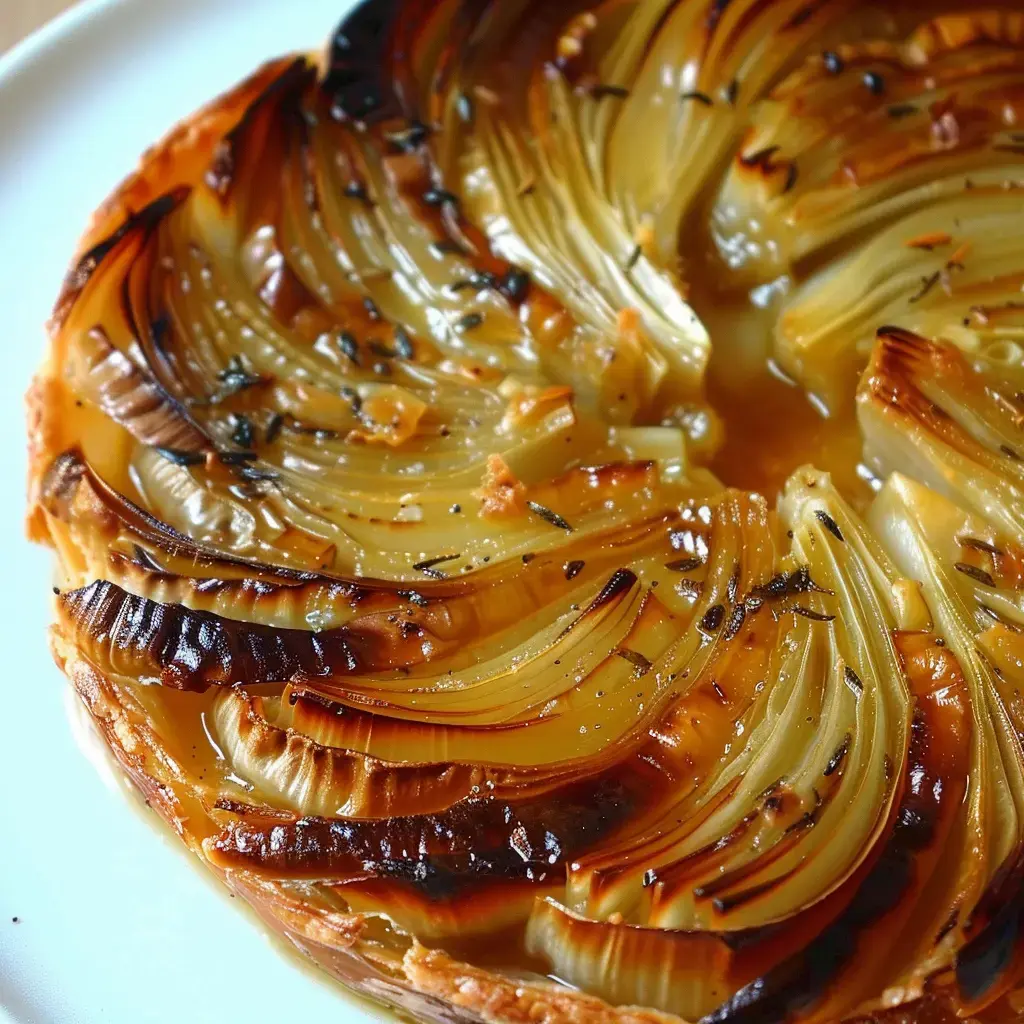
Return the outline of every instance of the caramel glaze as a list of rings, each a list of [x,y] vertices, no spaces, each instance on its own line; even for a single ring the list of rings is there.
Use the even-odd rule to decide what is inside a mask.
[[[727,357],[715,351],[710,368],[708,398],[715,410],[722,410],[724,441],[707,466],[719,477],[737,486],[768,495],[777,495],[792,471],[809,461],[827,471],[856,507],[865,507],[873,493],[860,465],[861,442],[852,413],[847,410],[830,413],[815,405],[797,385],[785,377],[776,367],[766,364],[739,390],[729,379]]]
[[[424,935],[424,942],[503,972],[543,973],[545,960],[525,950],[523,919],[537,896],[564,897],[566,875],[624,838],[629,821],[656,814],[675,795],[703,785],[770,668],[752,653],[788,617],[830,623],[833,593],[777,551],[780,525],[761,500],[730,495],[719,505],[652,498],[639,522],[573,538],[579,520],[627,495],[658,491],[653,460],[570,466],[553,484],[523,484],[505,465],[493,474],[498,513],[532,513],[565,540],[556,559],[516,551],[517,574],[534,573],[536,602],[544,589],[588,621],[645,591],[639,608],[597,669],[629,684],[639,726],[609,763],[588,762],[579,779],[523,771],[499,797],[473,791],[435,812],[370,816],[302,814],[279,792],[234,774],[211,728],[219,689],[315,703],[322,718],[370,718],[374,712],[335,701],[352,677],[415,672],[487,635],[513,629],[512,616],[456,620],[500,573],[485,556],[466,579],[445,575],[454,554],[419,561],[423,584],[367,579],[347,571],[332,544],[295,529],[296,563],[277,567],[198,542],[146,511],[143,489],[123,466],[100,473],[74,444],[72,426],[50,424],[49,460],[37,489],[31,530],[70,551],[88,519],[112,544],[103,566],[65,566],[78,584],[59,594],[55,648],[128,772],[211,865],[252,896],[258,877],[293,907],[312,893],[333,908],[391,912],[394,920],[455,922],[448,934]],[[332,445],[352,426],[373,430],[361,398],[345,385],[345,420],[326,402],[333,425],[263,413],[277,380],[234,366],[220,372],[224,393],[200,388],[209,372],[182,342],[189,328],[163,307],[181,268],[158,255],[194,195],[209,193],[225,212],[244,207],[246,227],[282,229],[273,194],[292,179],[272,177],[280,153],[296,154],[305,214],[321,221],[326,187],[315,163],[319,126],[335,140],[349,200],[372,206],[357,148],[338,126],[385,132],[383,181],[434,239],[434,253],[471,256],[475,273],[466,286],[500,296],[534,335],[555,348],[569,336],[566,306],[493,248],[458,203],[450,178],[425,149],[458,57],[493,4],[465,2],[441,51],[431,97],[424,105],[416,84],[417,30],[434,15],[428,0],[378,1],[359,6],[334,36],[323,73],[305,58],[284,62],[255,82],[240,117],[214,137],[200,175],[145,200],[82,256],[66,280],[53,322],[59,333],[111,263],[128,263],[118,295],[119,314],[153,373],[126,377],[98,405],[136,441],[254,501],[276,477],[256,467],[284,432]],[[892,634],[914,706],[905,761],[877,846],[821,907],[802,909],[794,924],[706,933],[740,962],[758,966],[703,1020],[708,1024],[780,1024],[806,1012],[845,1014],[836,978],[854,976],[863,990],[885,977],[884,948],[870,948],[874,928],[913,933],[915,907],[927,891],[969,785],[967,696],[961,667],[935,632],[902,630]],[[778,305],[730,285],[728,269],[705,238],[686,267],[689,301],[715,340],[702,397],[720,419],[721,439],[694,460],[728,485],[774,498],[799,465],[810,462],[826,470],[849,505],[863,510],[873,493],[851,407],[826,411],[769,362],[768,341]],[[434,370],[436,344],[384,318],[373,300],[325,301],[291,267],[270,262],[250,281],[267,315],[312,347],[340,325],[339,348],[353,366],[375,351],[385,379],[399,360]],[[955,965],[913,1008],[915,1024],[945,1024],[954,1013],[947,995],[955,981],[960,1007],[979,1006],[998,1024],[1008,1005],[988,998],[994,986],[1005,989],[1024,918],[1024,872],[1017,854],[999,870],[968,922]],[[537,14],[495,74],[498,83],[526,73],[558,42],[554,66],[577,91],[621,99],[575,46],[590,30],[583,3]],[[929,358],[966,377],[970,369],[908,330],[883,327],[875,385],[940,435],[947,425],[940,411],[904,380],[907,363]],[[666,751],[641,713],[663,681],[653,667],[679,637],[694,641],[693,657],[723,670],[683,695],[686,672],[668,676],[659,725],[692,729],[706,747]],[[327,629],[263,625],[259,606],[319,590],[351,618]],[[848,734],[817,780],[818,805],[791,824],[777,855],[791,851],[840,789],[854,738]],[[659,892],[683,891],[706,858],[740,849],[751,815],[727,835],[666,869]],[[728,529],[748,532],[760,548],[723,572],[715,562],[715,537]],[[339,964],[339,947],[309,948],[341,976],[356,977],[373,958]],[[214,440],[207,405],[234,418],[234,450]],[[544,488],[583,494],[570,517],[543,503]],[[713,2],[695,32],[709,38],[729,16],[729,2]],[[97,326],[91,351],[98,364],[117,358],[117,344]],[[800,797],[779,779],[771,812],[790,813]],[[254,621],[192,606],[223,598]],[[410,940],[376,921],[384,945],[407,950]],[[781,27],[796,32],[822,5],[806,5]],[[117,714],[149,726],[128,745]],[[655,404],[634,418],[639,425],[661,423],[668,410]],[[461,368],[474,385],[490,372],[482,360]],[[591,893],[607,896],[621,876],[611,869]],[[156,586],[178,589],[172,603],[144,596]],[[818,511],[832,539],[847,543],[834,520]],[[310,760],[328,761],[327,744],[309,744]],[[458,328],[469,334],[483,322],[473,311]],[[870,1019],[896,1023],[906,1011],[897,1008]],[[691,100],[712,107],[719,99],[694,90]],[[846,684],[863,693],[864,683],[847,667]],[[561,693],[537,718],[563,711]],[[745,164],[769,171],[770,155]],[[441,774],[467,767],[439,760]],[[754,903],[771,885],[745,894]]]
[[[847,499],[858,508],[866,507],[872,495],[869,478],[860,465],[862,442],[850,402],[830,409],[803,389],[778,366],[771,355],[771,333],[778,314],[779,292],[769,292],[769,298],[754,301],[749,291],[728,285],[732,274],[707,234],[708,212],[694,217],[692,245],[696,254],[687,266],[688,298],[714,339],[706,380],[706,398],[721,420],[721,441],[707,465],[724,482],[774,498],[795,469],[808,462],[827,471]],[[843,390],[854,392],[857,380],[851,379]]]

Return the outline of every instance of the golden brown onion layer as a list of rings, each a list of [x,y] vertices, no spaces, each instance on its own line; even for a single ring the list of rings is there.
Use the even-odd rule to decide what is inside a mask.
[[[166,138],[97,214],[55,307],[49,353],[30,396],[30,533],[58,554],[53,649],[121,766],[192,850],[279,931],[342,981],[425,1020],[744,1024],[1018,1019],[1024,1008],[1024,256],[1024,16],[1012,2],[825,0],[609,0],[593,5],[522,0],[368,0],[345,19],[324,56],[278,59]]]

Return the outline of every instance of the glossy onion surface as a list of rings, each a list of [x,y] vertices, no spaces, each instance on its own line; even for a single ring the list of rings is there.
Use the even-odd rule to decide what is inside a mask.
[[[49,353],[30,396],[30,533],[58,554],[53,650],[123,768],[184,841],[270,924],[342,980],[423,1020],[745,1024],[873,1019],[934,1024],[968,1014],[998,1024],[1024,1013],[1024,15],[1013,3],[840,0],[606,0],[593,6],[525,0],[370,0],[345,19],[324,55],[276,60],[164,139],[96,215],[55,307]]]

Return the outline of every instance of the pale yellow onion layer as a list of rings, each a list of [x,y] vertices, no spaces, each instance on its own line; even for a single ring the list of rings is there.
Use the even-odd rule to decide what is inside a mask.
[[[190,842],[216,864],[309,904],[370,914],[392,971],[413,935],[445,944],[509,929],[538,965],[602,998],[722,1022],[797,1016],[821,1022],[918,998],[934,975],[955,967],[963,1009],[995,1004],[1014,975],[985,967],[985,946],[1022,898],[1011,882],[1024,844],[1024,758],[1021,753],[1024,603],[1024,350],[1020,312],[1019,118],[1024,22],[1019,12],[934,5],[656,0],[563,11],[522,0],[490,6],[411,3],[389,31],[320,62],[278,62],[174,140],[103,214],[57,308],[50,359],[35,389],[32,526],[60,555],[57,648],[95,709],[118,693],[137,745],[165,751],[136,772],[166,779]],[[864,518],[822,471],[793,472],[778,503],[725,489],[704,468],[735,411],[708,406],[702,383],[716,340],[703,324],[704,304],[716,331],[734,319],[742,339],[771,326],[775,359],[838,414],[856,393],[867,465],[886,482]],[[362,79],[382,94],[364,122],[345,108]],[[761,356],[733,342],[737,372]],[[836,961],[823,977],[812,964],[816,947]]]

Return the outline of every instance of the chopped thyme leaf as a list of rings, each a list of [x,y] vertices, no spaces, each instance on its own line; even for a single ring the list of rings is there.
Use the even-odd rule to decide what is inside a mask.
[[[206,454],[201,451],[189,451],[162,446],[154,446],[154,450],[164,458],[177,465],[185,467],[200,465],[206,463]]]
[[[283,427],[284,421],[284,417],[279,413],[274,413],[268,422],[265,438],[267,444],[272,444],[279,436]]]
[[[940,280],[941,276],[941,271],[936,271],[932,274],[921,278],[921,288],[908,300],[912,303],[918,302],[928,294]]]
[[[593,86],[590,90],[590,95],[596,99],[608,97],[621,98],[627,98],[629,95],[629,90],[625,87],[617,85],[605,84],[600,84]]]
[[[674,572],[689,572],[699,567],[704,564],[701,558],[697,557],[689,557],[671,561],[664,564],[664,568]]]
[[[231,436],[232,442],[242,449],[248,450],[252,449],[254,442],[255,432],[251,421],[244,415],[237,414],[232,417],[233,431]]]
[[[796,614],[814,621],[829,622],[834,620],[837,617],[833,614],[820,613],[804,606],[794,606],[788,610]]]
[[[217,379],[221,386],[216,391],[210,400],[213,405],[224,399],[263,382],[264,378],[248,369],[242,357],[234,354],[229,361],[228,366],[217,373]]]
[[[863,684],[856,672],[848,665],[844,667],[844,678],[847,685],[854,693],[858,695],[863,692]]]
[[[845,542],[845,539],[838,525],[828,512],[819,509],[815,511],[815,516],[822,524],[835,538],[841,542]]]
[[[725,607],[721,604],[716,604],[708,609],[702,617],[699,624],[699,629],[703,632],[709,634],[717,632],[722,625],[725,615]]]
[[[247,465],[238,470],[240,476],[244,479],[251,482],[267,482],[279,480],[279,473],[273,470],[261,469],[257,467]]]
[[[462,332],[472,330],[480,326],[484,321],[484,317],[483,313],[477,312],[470,312],[461,317],[456,323],[456,328]]]
[[[985,570],[967,563],[961,562],[956,562],[954,568],[959,572],[988,587],[995,588],[996,584],[991,574]]]
[[[548,508],[534,501],[528,501],[526,503],[529,509],[541,518],[546,522],[555,527],[569,532],[573,532],[573,527],[560,515]]]
[[[642,654],[636,651],[625,648],[617,648],[614,653],[619,657],[630,663],[634,669],[634,677],[639,678],[648,673],[652,667],[651,661]]]
[[[461,558],[461,554],[450,554],[448,555],[441,555],[415,563],[412,567],[415,570],[436,579],[443,579],[448,577],[444,571],[434,568],[440,564]]]
[[[584,560],[577,559],[567,562],[564,567],[564,573],[566,580],[571,580],[581,572],[585,566]]]

